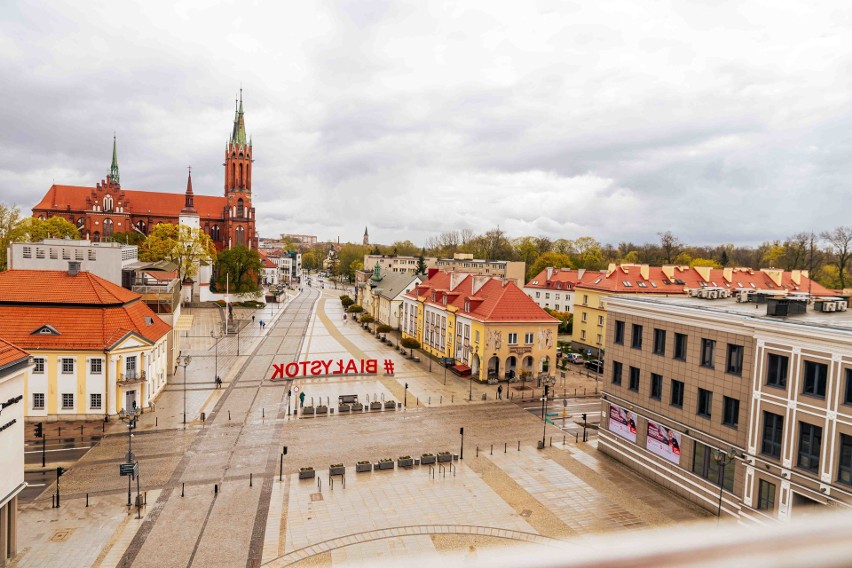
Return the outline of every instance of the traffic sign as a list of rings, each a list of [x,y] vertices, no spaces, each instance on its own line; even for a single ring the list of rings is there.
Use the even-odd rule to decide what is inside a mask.
[[[294,393],[298,393],[300,389],[299,386],[295,385],[297,386],[293,386],[292,390]]]
[[[120,464],[120,476],[127,476],[129,475],[134,478],[138,475],[138,465],[137,461],[132,463],[126,463]]]

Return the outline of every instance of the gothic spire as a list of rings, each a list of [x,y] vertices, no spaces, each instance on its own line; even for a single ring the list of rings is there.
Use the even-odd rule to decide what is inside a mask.
[[[188,168],[188,173],[187,186],[185,194],[185,205],[182,212],[195,212],[194,205],[194,196],[192,187],[191,172],[191,165]]]
[[[241,87],[239,96],[238,105],[235,112],[235,117],[231,140],[230,139],[231,144],[243,146],[246,145],[246,133],[244,119],[244,114],[242,96],[242,89]]]
[[[117,150],[116,137],[114,132],[112,160],[109,177],[111,183],[117,186],[120,184],[120,179],[118,163],[117,158]]]

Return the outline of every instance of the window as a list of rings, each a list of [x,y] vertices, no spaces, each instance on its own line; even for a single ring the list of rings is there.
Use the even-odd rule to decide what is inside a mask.
[[[509,333],[508,336],[508,341],[509,345],[517,345],[517,333]]]
[[[102,374],[102,359],[97,358],[90,360],[90,374]]]
[[[727,351],[726,372],[731,374],[740,375],[742,374],[743,356],[744,349],[742,345],[728,344]]]
[[[33,374],[43,374],[45,371],[45,358],[33,358],[34,363]]]
[[[585,295],[584,293],[583,300],[583,305],[588,305],[588,295]]]
[[[763,416],[764,425],[763,430],[761,452],[766,455],[780,459],[783,430],[783,416],[764,411]]]
[[[739,400],[725,396],[723,398],[723,418],[722,422],[724,425],[736,428],[738,427],[739,410]]]
[[[713,360],[715,345],[715,341],[703,338],[701,339],[701,357],[700,364],[702,367],[713,368],[714,366]]]
[[[797,466],[804,469],[815,472],[818,470],[821,445],[822,428],[805,422],[799,422],[799,442]]]
[[[774,508],[776,485],[765,480],[759,480],[757,510],[773,510]]]
[[[671,384],[671,396],[670,403],[672,406],[681,407],[683,406],[684,390],[684,383],[678,380],[672,379]]]
[[[530,332],[525,334],[525,345],[529,345],[533,344],[534,340],[534,333]]]
[[[62,393],[62,409],[74,409],[74,393]]]
[[[711,417],[712,403],[712,392],[701,388],[698,388],[698,397],[697,414],[702,417],[709,418]]]
[[[599,315],[598,318],[598,324],[599,326],[603,326],[604,324],[604,317],[603,315]]]
[[[654,328],[654,336],[653,353],[657,355],[665,355],[666,331],[661,329]]]
[[[852,485],[852,436],[844,434],[840,434],[840,450],[838,472],[838,482],[848,485]]]
[[[614,342],[617,344],[624,344],[625,324],[623,321],[618,321],[618,319],[615,323],[615,333]]]
[[[583,323],[587,322],[587,318],[588,314],[587,312],[582,312],[582,316],[581,319]]]
[[[642,345],[642,337],[643,327],[637,324],[633,324],[632,328],[631,347],[635,349],[641,349]]]
[[[545,299],[550,299],[550,295],[549,293],[545,293]]]
[[[662,392],[662,384],[663,378],[660,374],[651,373],[651,392],[650,396],[652,399],[661,400]]]
[[[687,335],[678,333],[675,333],[675,340],[674,359],[685,361],[687,352]]]
[[[24,246],[26,247],[23,247],[23,257],[26,258],[32,258],[32,248],[28,246]]]
[[[585,340],[586,338],[586,330],[581,330],[581,340]]]
[[[768,356],[767,373],[766,385],[782,388],[786,388],[786,384],[789,358],[785,356],[770,353]]]
[[[845,385],[844,404],[852,405],[852,369],[847,368],[845,371]]]
[[[54,260],[58,259],[58,250],[52,247],[49,250],[49,257]]]
[[[639,391],[640,373],[640,369],[635,367],[630,366],[629,369],[629,390],[637,392]]]
[[[61,363],[62,361],[62,374],[74,374],[74,358],[62,358]]]
[[[112,236],[114,232],[114,225],[113,220],[108,218],[103,220],[103,237],[107,238]],[[89,255],[91,256],[93,251],[89,251]]]
[[[733,491],[733,487],[735,466],[735,460],[724,457],[724,472],[721,471],[722,459],[718,459],[719,451],[696,440],[695,445],[693,460],[692,472],[706,480],[718,485],[729,491]]]
[[[102,401],[100,393],[91,393],[90,396],[90,409],[101,409],[101,401]]]
[[[45,397],[44,393],[33,393],[33,406],[32,406],[34,410],[43,410],[45,406]]]
[[[613,361],[612,384],[621,386],[622,382],[622,363],[618,361]]]
[[[811,361],[804,361],[804,379],[803,394],[806,394],[825,398],[826,388],[827,366],[828,365]]]

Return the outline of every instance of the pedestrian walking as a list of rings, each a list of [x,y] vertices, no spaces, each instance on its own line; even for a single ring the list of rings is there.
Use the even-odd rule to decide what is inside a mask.
[[[221,377],[217,375],[215,380],[216,386],[216,388],[221,388],[222,382]]]
[[[253,315],[251,316],[252,322],[253,324],[255,321],[255,315]]]
[[[497,392],[497,397],[498,399],[502,399],[502,395],[503,389],[502,385],[498,385]]]
[[[304,401],[306,396],[304,391],[303,391],[299,394],[300,404],[300,408],[303,407],[304,407]]]

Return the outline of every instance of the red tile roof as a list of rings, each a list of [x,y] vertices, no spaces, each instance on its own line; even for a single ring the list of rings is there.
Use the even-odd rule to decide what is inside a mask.
[[[0,339],[0,368],[6,367],[6,366],[29,358],[29,353],[2,339]]]
[[[119,202],[118,197],[123,195],[121,202],[126,212],[136,215],[148,215],[162,217],[177,217],[179,211],[185,207],[185,194],[120,189],[116,189],[114,198],[117,207]],[[90,209],[91,205],[86,203],[86,198],[91,196],[97,189],[92,187],[61,185],[53,185],[38,204],[32,210],[81,211]],[[201,218],[222,219],[227,205],[227,198],[223,196],[211,196],[194,194],[194,208]]]
[[[63,271],[10,270],[0,273],[0,336],[27,350],[52,349],[102,350],[111,346],[129,333],[135,333],[153,343],[166,334],[171,328],[157,316],[140,300],[141,296],[88,272],[81,272],[73,276]],[[48,333],[39,333],[44,328]]]
[[[834,294],[834,292],[813,281],[799,271],[783,271],[771,269],[729,268],[725,269],[679,266],[668,266],[660,267],[636,265],[612,265],[606,274],[598,274],[591,282],[584,277],[583,282],[576,285],[576,289],[589,289],[621,294],[685,294],[688,288],[715,287],[731,289],[781,290],[807,292],[817,296]],[[794,280],[794,276],[799,280],[798,285]]]
[[[426,296],[425,304],[444,308],[447,304],[458,308],[458,314],[485,322],[536,322],[557,323],[557,319],[549,315],[532,300],[513,282],[493,277],[439,271],[405,295],[411,298]],[[470,311],[465,311],[465,304],[469,302]],[[434,290],[436,300],[431,299]],[[457,285],[451,286],[455,279]]]
[[[261,251],[258,251],[263,267],[268,268],[276,268],[278,265],[270,260],[269,261],[268,255]]]
[[[92,273],[83,271],[73,276],[64,271],[18,270],[0,271],[0,304],[43,304],[96,305],[101,306],[118,305],[138,299],[140,295],[110,282]]]
[[[547,273],[548,269],[544,269],[527,283],[525,287],[545,289],[564,290],[571,290],[578,284],[582,282],[591,282],[598,278],[603,274],[599,271],[590,271],[581,269],[577,270],[573,269],[551,269],[551,275],[548,280]]]

